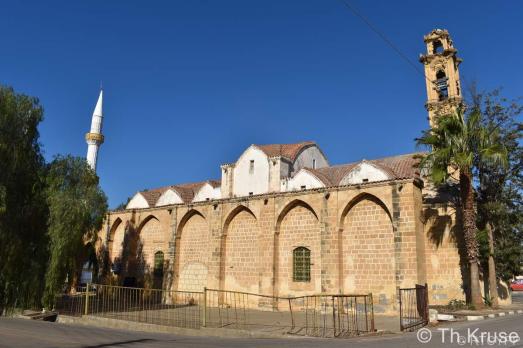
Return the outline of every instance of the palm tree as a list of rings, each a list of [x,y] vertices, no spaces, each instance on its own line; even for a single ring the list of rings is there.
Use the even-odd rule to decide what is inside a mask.
[[[481,114],[479,110],[474,109],[466,115],[460,107],[455,114],[443,115],[437,119],[435,127],[424,132],[421,138],[416,139],[418,146],[428,147],[431,151],[421,158],[420,167],[428,169],[433,183],[437,185],[444,183],[449,179],[450,168],[456,169],[455,173],[459,173],[459,185],[460,205],[462,220],[462,232],[464,236],[466,254],[470,272],[470,303],[477,308],[484,307],[480,290],[479,275],[479,249],[476,237],[477,232],[474,189],[474,163],[487,163],[493,165],[506,165],[507,159],[507,149],[498,141],[499,135],[496,129],[489,129],[481,125]]]

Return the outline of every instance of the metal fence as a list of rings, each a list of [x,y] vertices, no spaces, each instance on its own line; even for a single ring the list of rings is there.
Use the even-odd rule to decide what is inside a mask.
[[[85,302],[87,295],[86,291],[87,287],[76,287],[67,293],[56,297],[55,310],[61,314],[73,316],[80,316],[84,313],[85,309]]]
[[[321,337],[346,337],[374,331],[374,319],[372,294],[360,295],[315,295],[296,297],[279,297],[242,292],[212,289],[205,288],[203,292],[190,292],[135,288],[95,284],[91,284],[84,288],[79,288],[72,294],[60,296],[57,300],[56,309],[60,314],[78,316],[85,315],[179,327],[197,328],[204,327],[231,329],[254,330],[260,332],[285,333],[297,335]]]
[[[292,322],[292,328],[289,333],[306,336],[325,337],[345,337],[354,336],[375,331],[374,324],[374,314],[373,309],[372,294],[365,295],[315,295],[292,298],[289,298],[289,303]]]
[[[289,311],[289,299],[243,292],[209,289],[204,289],[206,302],[203,326],[210,327],[265,331],[266,332],[276,332],[287,333],[292,327],[292,312]]]
[[[134,288],[108,285],[90,284],[85,288],[85,292],[81,293],[66,300],[57,301],[57,311],[63,314],[76,315],[90,315],[115,319],[178,327],[201,328],[201,305],[204,293],[198,292],[168,291],[167,290]]]
[[[399,289],[400,319],[400,327],[401,331],[414,331],[428,324],[429,320],[428,301],[428,284],[422,285],[416,284],[414,288],[407,288]]]

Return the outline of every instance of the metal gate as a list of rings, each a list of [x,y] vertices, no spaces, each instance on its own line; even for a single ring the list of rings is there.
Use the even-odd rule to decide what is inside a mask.
[[[416,284],[414,288],[407,288],[399,289],[400,319],[400,327],[401,331],[413,331],[427,325],[429,320],[428,301],[428,286],[425,282],[425,285]]]

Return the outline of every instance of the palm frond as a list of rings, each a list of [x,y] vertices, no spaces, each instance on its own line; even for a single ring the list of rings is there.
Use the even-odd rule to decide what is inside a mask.
[[[483,115],[479,109],[473,108],[466,114],[463,109],[459,109],[453,114],[443,115],[437,118],[435,127],[423,132],[421,137],[416,139],[417,146],[429,148],[431,152],[421,160],[420,166],[430,170],[431,176],[435,183],[440,183],[448,177],[448,168],[452,166],[469,172],[477,160],[493,166],[502,166],[506,165],[508,155],[505,147],[499,140],[499,130],[483,125],[482,120]]]

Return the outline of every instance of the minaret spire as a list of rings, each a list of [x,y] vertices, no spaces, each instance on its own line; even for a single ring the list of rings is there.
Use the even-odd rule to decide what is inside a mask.
[[[101,89],[97,103],[93,113],[90,131],[86,134],[85,138],[88,145],[87,156],[87,161],[90,167],[96,172],[97,160],[98,153],[100,145],[104,142],[104,137],[102,134],[103,110],[103,89]]]

